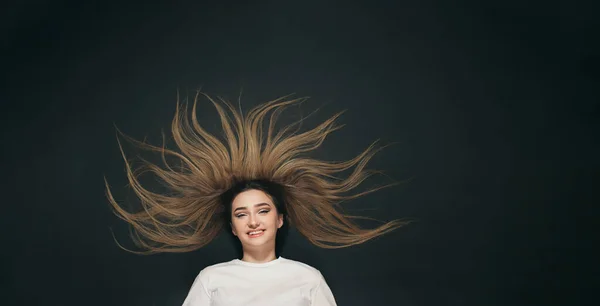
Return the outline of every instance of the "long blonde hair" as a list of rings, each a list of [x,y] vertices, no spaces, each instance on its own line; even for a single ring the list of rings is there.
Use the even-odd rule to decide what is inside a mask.
[[[192,251],[203,247],[216,237],[226,224],[222,215],[226,210],[221,196],[240,181],[261,179],[276,183],[283,188],[283,200],[287,213],[286,220],[302,235],[316,246],[324,248],[340,248],[359,244],[405,225],[409,221],[393,220],[371,229],[361,228],[353,219],[372,219],[367,217],[347,215],[342,210],[340,203],[398,183],[393,183],[352,194],[349,193],[377,171],[364,169],[368,162],[380,148],[376,148],[376,141],[354,158],[341,162],[329,162],[310,158],[305,154],[318,148],[329,134],[342,127],[334,124],[342,112],[336,114],[312,129],[301,133],[292,129],[301,121],[294,123],[277,132],[275,126],[278,117],[286,107],[302,102],[305,98],[290,99],[286,96],[258,105],[245,115],[224,99],[214,99],[203,93],[198,92],[194,99],[191,116],[187,104],[177,103],[176,112],[171,125],[172,137],[179,150],[167,149],[164,144],[158,147],[123,136],[141,147],[161,154],[164,168],[144,160],[142,168],[134,168],[127,158],[119,140],[119,147],[126,166],[128,182],[141,202],[143,210],[132,212],[127,211],[117,203],[105,178],[106,193],[115,214],[133,227],[133,240],[143,251],[136,253],[179,252]],[[207,132],[199,123],[196,116],[196,105],[201,94],[214,104],[220,118],[224,136],[224,142]],[[140,183],[139,174],[149,171],[161,180],[170,192],[162,194],[148,190]],[[335,175],[352,168],[346,178],[339,178]],[[167,161],[167,157],[178,160],[177,166]],[[267,126],[266,134],[262,128],[266,122]]]

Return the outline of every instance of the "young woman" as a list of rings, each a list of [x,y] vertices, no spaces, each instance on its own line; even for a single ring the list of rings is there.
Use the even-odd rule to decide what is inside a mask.
[[[266,305],[307,306],[327,306],[336,305],[334,297],[322,274],[316,269],[306,264],[279,256],[282,234],[289,224],[316,246],[324,248],[338,248],[356,245],[396,229],[406,223],[398,220],[391,221],[372,229],[362,229],[352,220],[363,217],[346,215],[339,204],[343,202],[388,186],[392,184],[353,194],[349,193],[374,172],[365,170],[366,164],[377,151],[374,143],[353,159],[342,162],[328,162],[309,158],[306,154],[320,146],[328,134],[340,128],[334,124],[341,112],[304,133],[293,130],[302,120],[286,127],[277,132],[275,126],[277,118],[286,107],[302,102],[305,99],[288,99],[284,97],[259,105],[245,115],[226,101],[213,99],[203,94],[215,107],[220,117],[224,134],[224,142],[202,128],[195,115],[199,95],[195,97],[190,121],[186,108],[178,104],[171,129],[178,151],[154,146],[127,138],[142,147],[162,153],[164,168],[145,161],[144,168],[160,178],[170,192],[163,194],[153,192],[142,186],[138,176],[142,173],[132,167],[119,143],[126,165],[128,179],[144,209],[138,212],[128,212],[116,203],[106,183],[108,198],[117,215],[132,225],[135,231],[134,240],[144,254],[160,252],[186,252],[196,250],[206,245],[225,228],[240,242],[242,257],[207,267],[200,271],[184,301],[183,306]],[[339,173],[351,169],[351,173],[345,178],[336,177]],[[167,158],[178,160],[176,164]]]

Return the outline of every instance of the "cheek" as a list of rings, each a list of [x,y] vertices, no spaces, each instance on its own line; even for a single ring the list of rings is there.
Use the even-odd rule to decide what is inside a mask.
[[[237,218],[232,218],[231,221],[231,226],[233,231],[236,232],[240,231],[243,228],[241,224],[240,225],[240,220],[236,219]]]
[[[279,218],[276,216],[275,216],[269,219],[269,226],[273,228],[278,228],[279,226]]]

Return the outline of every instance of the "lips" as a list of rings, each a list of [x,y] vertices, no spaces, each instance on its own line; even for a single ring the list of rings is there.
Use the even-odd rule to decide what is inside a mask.
[[[246,234],[248,234],[250,238],[254,238],[259,237],[263,235],[265,230],[253,230],[255,231],[251,231]]]

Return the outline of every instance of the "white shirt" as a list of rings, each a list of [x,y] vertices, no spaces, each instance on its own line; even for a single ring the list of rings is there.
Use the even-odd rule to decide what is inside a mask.
[[[331,291],[319,270],[301,262],[279,257],[275,260],[265,263],[250,263],[236,259],[206,267],[197,276],[182,306],[319,306],[337,306]]]

